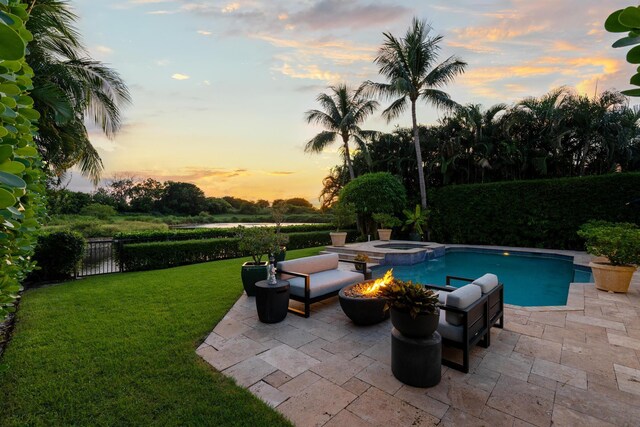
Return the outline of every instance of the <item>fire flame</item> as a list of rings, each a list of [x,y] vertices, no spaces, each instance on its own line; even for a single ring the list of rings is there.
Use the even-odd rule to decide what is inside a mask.
[[[382,278],[377,279],[367,288],[361,291],[363,295],[369,295],[377,293],[381,288],[386,286],[392,283],[394,279],[392,273],[394,269],[389,269]]]

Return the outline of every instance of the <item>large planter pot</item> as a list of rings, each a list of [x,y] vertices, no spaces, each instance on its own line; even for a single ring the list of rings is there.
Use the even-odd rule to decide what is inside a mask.
[[[346,232],[331,232],[330,234],[332,242],[332,246],[345,246],[345,245],[347,234]]]
[[[386,307],[386,300],[382,298],[359,298],[346,295],[344,291],[348,291],[356,285],[350,285],[340,290],[339,295],[340,304],[343,311],[355,324],[364,326],[379,323],[389,317],[389,311]]]
[[[392,229],[378,229],[378,231],[379,239],[383,241],[388,241],[391,239]]]
[[[248,296],[255,296],[256,292],[255,283],[262,280],[266,280],[268,277],[268,262],[264,262],[256,265],[254,262],[247,262],[242,265],[241,274],[242,281],[243,285],[245,291]]]
[[[425,338],[430,336],[437,330],[439,319],[439,314],[419,314],[414,320],[411,316],[409,312],[401,311],[394,307],[391,307],[391,321],[394,327],[402,334],[411,338]]]
[[[633,275],[636,270],[636,267],[630,266],[616,266],[604,261],[596,261],[589,264],[592,270],[596,287],[598,289],[606,291],[625,293],[627,292]]]

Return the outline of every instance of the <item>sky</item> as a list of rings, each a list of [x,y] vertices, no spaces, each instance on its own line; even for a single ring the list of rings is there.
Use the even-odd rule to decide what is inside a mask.
[[[304,153],[304,144],[322,129],[305,123],[304,112],[317,107],[315,98],[333,84],[344,82],[356,86],[365,80],[382,81],[373,60],[386,32],[399,36],[404,34],[414,16],[431,23],[434,33],[444,35],[439,59],[455,55],[468,63],[467,71],[445,89],[457,103],[490,105],[502,102],[511,104],[527,96],[539,96],[561,85],[592,96],[605,89],[626,89],[635,68],[625,62],[625,50],[610,48],[617,37],[604,31],[603,22],[611,11],[628,6],[628,0],[431,0],[427,1],[317,0],[70,0],[80,18],[78,25],[91,56],[110,65],[120,73],[131,90],[133,103],[123,111],[125,124],[115,139],[109,140],[90,127],[90,137],[104,161],[106,181],[116,175],[193,182],[214,198],[229,195],[253,200],[304,197],[317,205],[323,179],[331,167],[341,162],[337,144],[321,154]],[[361,127],[384,131],[411,125],[408,114],[388,124],[376,113]],[[418,122],[432,125],[444,114],[427,105],[418,107]],[[92,192],[93,186],[74,171],[68,188]]]

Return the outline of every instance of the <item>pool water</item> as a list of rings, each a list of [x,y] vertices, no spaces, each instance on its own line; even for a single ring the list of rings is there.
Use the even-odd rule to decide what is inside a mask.
[[[477,278],[486,273],[495,273],[504,287],[505,303],[523,306],[537,306],[566,305],[570,282],[592,282],[590,271],[575,269],[572,260],[568,257],[540,254],[492,252],[454,249],[448,251],[444,256],[413,265],[391,266],[386,265],[375,268],[374,275],[381,275],[392,267],[394,276],[402,280],[410,280],[416,283],[445,285],[447,275],[471,278]],[[458,287],[466,283],[453,280],[452,285]]]

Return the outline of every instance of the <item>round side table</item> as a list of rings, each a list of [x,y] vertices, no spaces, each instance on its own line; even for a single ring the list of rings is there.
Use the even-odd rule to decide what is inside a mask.
[[[276,323],[282,321],[286,316],[288,311],[290,283],[285,280],[277,280],[276,285],[271,285],[265,280],[255,282],[256,292],[256,304],[259,320],[264,323]]]

